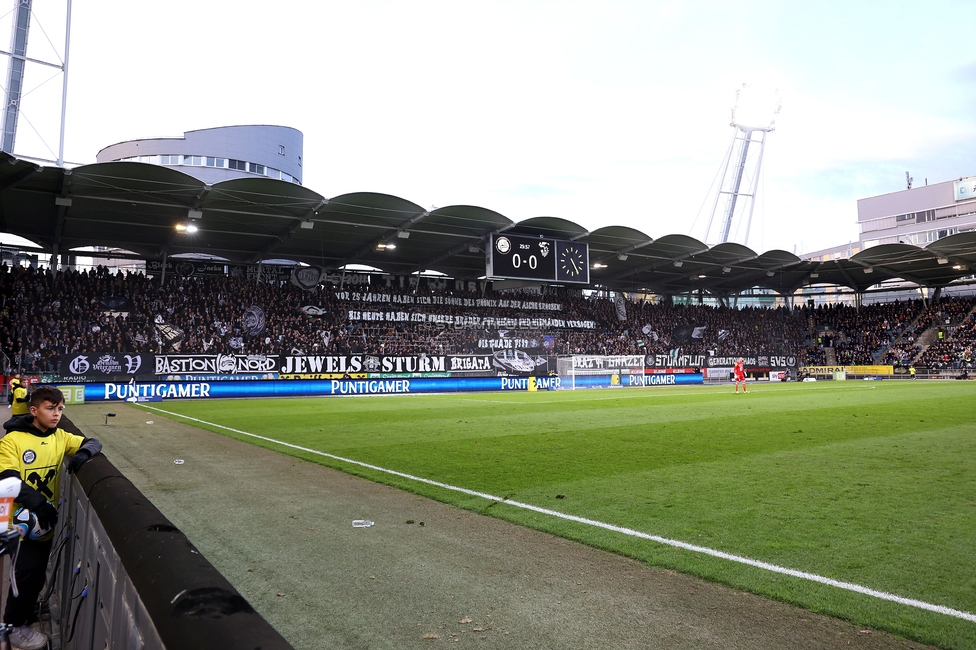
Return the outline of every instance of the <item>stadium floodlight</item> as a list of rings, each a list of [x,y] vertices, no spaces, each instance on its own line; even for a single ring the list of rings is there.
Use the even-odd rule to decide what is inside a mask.
[[[673,265],[678,268],[680,268],[683,264],[683,262],[679,260],[677,260],[673,262]]]
[[[406,239],[410,237],[410,232],[405,230],[398,230],[397,233],[397,237],[402,239]]]
[[[593,270],[594,269],[598,269],[607,268],[607,265],[597,262],[592,265]]]
[[[772,271],[767,271],[766,274],[768,277],[772,277],[776,274]]]
[[[778,90],[761,88],[744,83],[736,93],[736,103],[732,111],[732,118],[731,125],[745,131],[750,130],[773,131],[776,118],[782,108],[782,104]]]
[[[617,255],[618,260],[622,261],[626,261],[628,259],[628,255],[626,254],[621,253]]]
[[[955,264],[952,268],[955,270],[966,270],[966,266],[962,264]]]
[[[815,273],[810,273],[810,278],[817,278],[819,277],[819,273],[813,272]]]
[[[722,273],[726,274],[731,272],[731,268],[729,267],[723,267],[722,269]]]
[[[314,223],[311,219],[306,219],[301,221],[300,226],[303,229],[313,229],[314,227]]]
[[[180,233],[187,234],[192,234],[197,232],[198,228],[195,224],[191,222],[192,223],[178,223],[175,227],[176,231]]]
[[[869,274],[873,273],[873,268],[871,267],[866,267],[862,270],[865,274]]]
[[[377,250],[391,250],[396,248],[396,245],[393,243],[380,243],[378,244],[377,245]]]
[[[937,263],[941,265],[949,264],[947,263],[949,262],[948,258],[943,257],[939,257],[938,259],[937,257]]]
[[[696,277],[698,277],[698,279],[705,279],[707,276],[704,274],[700,274]]]
[[[188,218],[192,220],[197,219],[201,219],[203,215],[202,211],[198,209],[188,209]]]
[[[481,252],[481,248],[477,245],[472,245],[468,247],[469,252],[472,253],[479,253]]]

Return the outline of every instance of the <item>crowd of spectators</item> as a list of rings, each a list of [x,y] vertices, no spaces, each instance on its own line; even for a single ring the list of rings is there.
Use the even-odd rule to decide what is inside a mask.
[[[106,269],[61,272],[56,276],[42,269],[0,267],[0,346],[9,366],[29,372],[57,372],[60,357],[83,353],[120,352],[203,354],[486,354],[515,340],[522,347],[553,355],[576,354],[671,354],[701,356],[797,354],[800,365],[823,365],[826,348],[833,347],[838,363],[848,365],[870,364],[900,336],[910,346],[926,326],[941,319],[959,323],[972,307],[972,301],[944,301],[930,308],[918,300],[860,307],[834,306],[811,308],[737,308],[641,302],[620,305],[600,293],[585,298],[578,290],[547,294],[431,289],[423,285],[405,289],[319,286],[309,292],[284,281],[260,282],[242,277],[169,275],[165,281],[139,273],[111,273]],[[404,322],[350,318],[350,313],[367,310],[433,314],[482,321],[487,318],[554,318],[594,323],[594,327],[507,328],[483,326],[467,327],[411,320]],[[961,327],[952,326],[952,350],[933,350],[933,359],[971,352],[972,320]],[[500,307],[474,302],[479,298],[558,303],[559,310]],[[425,296],[440,296],[438,300],[420,300]]]
[[[887,349],[883,358],[884,363],[903,366],[914,365],[933,368],[958,367],[966,355],[966,347],[956,350],[954,345],[948,345],[948,339],[957,326],[965,319],[975,304],[973,297],[957,297],[944,299],[925,307],[907,330]],[[936,328],[934,333],[935,341],[923,352],[924,345],[921,340],[922,334],[931,328]]]
[[[915,363],[920,366],[935,370],[950,369],[972,369],[973,355],[976,350],[976,315],[971,313],[975,302],[971,299],[957,299],[943,305],[933,318],[936,328],[935,339],[921,354]]]
[[[813,312],[819,334],[817,342],[821,348],[834,347],[836,365],[873,365],[894,340],[904,332],[924,307],[921,299],[855,307],[846,305],[826,305],[818,307]]]

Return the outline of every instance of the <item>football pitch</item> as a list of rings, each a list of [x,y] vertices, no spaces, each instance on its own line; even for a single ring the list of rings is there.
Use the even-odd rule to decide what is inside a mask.
[[[659,566],[671,568],[946,648],[976,648],[976,389],[975,382],[927,381],[848,382],[752,385],[748,394],[734,394],[732,387],[683,387],[450,395],[167,402],[161,405],[139,405],[159,415],[166,413],[200,427],[468,509],[572,539]]]

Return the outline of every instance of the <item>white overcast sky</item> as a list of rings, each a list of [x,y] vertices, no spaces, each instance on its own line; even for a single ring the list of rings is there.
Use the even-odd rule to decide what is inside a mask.
[[[485,206],[517,221],[541,215],[570,219],[591,230],[608,225],[627,225],[656,238],[674,233],[703,237],[711,202],[707,196],[733,135],[729,122],[736,91],[743,83],[780,90],[782,109],[768,143],[749,245],[760,251],[780,248],[801,253],[857,240],[856,199],[904,189],[907,170],[917,186],[976,174],[976,55],[972,2],[655,2],[477,1],[171,0],[73,0],[64,158],[71,163],[92,163],[99,149],[120,141],[150,137],[178,137],[188,130],[238,124],[280,124],[304,132],[304,185],[327,197],[363,190],[396,195],[428,208],[460,204]],[[16,154],[56,158],[61,84],[57,71],[33,63],[28,69]],[[29,56],[57,61],[64,48],[64,0],[35,0]],[[9,15],[0,30],[9,34]]]

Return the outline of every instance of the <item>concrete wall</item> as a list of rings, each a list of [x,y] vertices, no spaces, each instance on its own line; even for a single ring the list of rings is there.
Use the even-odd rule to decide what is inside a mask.
[[[275,631],[171,522],[102,454],[86,463],[77,474],[63,481],[59,522],[49,568],[53,590],[50,599],[52,648],[64,650],[116,649],[121,650],[183,650],[189,648],[220,648],[224,650],[288,650],[293,647]],[[63,428],[80,433],[66,417],[62,421]]]

